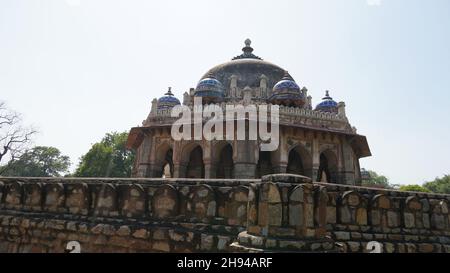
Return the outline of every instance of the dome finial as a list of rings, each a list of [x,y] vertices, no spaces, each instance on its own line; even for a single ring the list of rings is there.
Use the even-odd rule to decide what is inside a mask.
[[[233,58],[231,59],[234,60],[247,58],[260,59],[261,61],[261,58],[253,54],[252,55],[253,49],[251,46],[251,41],[248,37],[244,42],[245,43],[245,47],[242,48],[243,54],[240,55]]]
[[[325,98],[324,96],[323,100],[332,100],[332,99],[329,94],[329,90],[326,90],[325,93]]]
[[[241,49],[244,53],[244,55],[250,56],[253,51],[253,48],[249,45],[251,45],[251,40],[247,38],[245,41],[245,47]]]
[[[170,96],[174,96],[172,92],[171,91],[171,87],[168,87],[168,90],[166,94],[165,92],[165,95]]]

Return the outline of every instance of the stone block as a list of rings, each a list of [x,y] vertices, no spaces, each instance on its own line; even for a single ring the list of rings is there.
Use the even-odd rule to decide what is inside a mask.
[[[361,243],[357,242],[347,242],[348,248],[351,252],[360,252],[361,248]]]
[[[130,230],[129,226],[125,225],[121,225],[123,226],[120,226],[118,230],[116,231],[116,235],[121,236],[129,236],[131,234],[131,230]]]
[[[366,209],[362,208],[358,208],[356,211],[356,221],[358,225],[362,225],[363,226],[367,225],[367,213]]]
[[[419,247],[419,252],[426,253],[432,253],[434,249],[433,245],[428,243],[422,243],[418,245]]]
[[[214,243],[214,237],[213,235],[201,234],[201,240],[200,249],[203,250],[209,250],[209,251],[213,249]]]
[[[152,244],[152,249],[157,251],[166,252],[170,252],[170,246],[168,242],[164,241],[154,241]]]
[[[336,207],[327,206],[327,223],[333,224],[336,223]]]
[[[304,248],[306,244],[305,242],[301,241],[282,240],[281,240],[279,242],[279,247],[283,249],[294,249],[299,250]]]
[[[397,227],[399,224],[399,220],[398,213],[394,211],[388,211],[387,214],[388,226],[391,227]]]
[[[336,238],[336,240],[341,241],[345,241],[350,240],[350,233],[348,232],[334,232],[334,234]]]
[[[142,228],[140,229],[139,229],[133,232],[132,236],[136,238],[145,239],[147,239],[149,236],[149,234],[147,230]]]

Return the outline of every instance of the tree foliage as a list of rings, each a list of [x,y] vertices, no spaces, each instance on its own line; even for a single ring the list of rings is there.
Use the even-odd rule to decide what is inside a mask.
[[[119,133],[113,132],[107,134],[100,142],[93,144],[90,150],[86,154],[82,156],[74,175],[80,177],[131,177],[132,166],[134,159],[134,153],[131,151],[126,149],[126,143],[128,136],[128,132]]]
[[[375,171],[368,170],[369,175],[369,179],[364,179],[362,182],[362,186],[370,187],[383,188],[390,189],[394,187],[389,183],[389,179],[386,176],[377,174]]]
[[[422,186],[418,185],[403,185],[399,187],[400,192],[401,191],[405,191],[420,192],[431,192],[430,190]]]
[[[4,176],[40,177],[58,177],[67,172],[70,166],[70,160],[68,156],[61,155],[61,152],[55,147],[37,146],[24,152],[18,159],[12,159],[5,165],[0,167],[0,172]]]
[[[444,176],[440,178],[436,178],[435,180],[428,182],[424,183],[424,187],[428,189],[433,192],[438,193],[450,194],[450,175],[444,175]]]

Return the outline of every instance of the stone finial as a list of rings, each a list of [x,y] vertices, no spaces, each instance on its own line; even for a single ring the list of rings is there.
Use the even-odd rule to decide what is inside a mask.
[[[189,105],[191,100],[191,98],[188,92],[185,92],[183,95],[183,105]]]
[[[266,75],[262,74],[260,77],[260,88],[267,88],[267,83],[268,77]]]
[[[307,96],[308,89],[305,87],[304,86],[301,90],[302,93],[304,97],[308,97]]]
[[[324,101],[326,99],[330,99],[331,100],[332,99],[329,94],[329,90],[326,90],[325,93],[325,97],[323,97]]]
[[[345,106],[346,106],[344,102],[339,102],[338,105],[338,115],[344,117],[346,117]]]
[[[243,54],[251,54],[253,52],[253,48],[249,45],[251,45],[251,40],[247,38],[244,43],[245,43],[245,47],[241,50],[245,53]]]
[[[311,96],[307,96],[307,107],[308,109],[312,109],[312,97]]]
[[[195,88],[190,88],[189,91],[190,96],[194,96],[195,90]]]
[[[158,104],[158,100],[155,98],[154,98],[151,103],[152,104],[151,107],[151,112],[152,114],[156,114]]]
[[[243,104],[246,105],[250,104],[251,103],[252,93],[252,89],[248,86],[246,86],[243,90]]]
[[[237,82],[238,76],[233,74],[233,75],[230,76],[230,88],[236,88],[237,86]]]
[[[242,48],[243,53],[240,55],[233,58],[232,60],[247,58],[261,59],[261,58],[253,54],[252,55],[253,49],[251,46],[251,40],[247,38],[244,42],[245,43],[245,47]]]

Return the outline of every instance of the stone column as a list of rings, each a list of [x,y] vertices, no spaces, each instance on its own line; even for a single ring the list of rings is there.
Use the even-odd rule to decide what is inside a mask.
[[[256,141],[243,140],[241,141],[236,141],[235,144],[236,154],[236,158],[234,162],[234,166],[235,178],[250,179],[255,178],[257,161],[255,155],[259,150],[259,148]]]
[[[178,163],[174,163],[174,178],[184,178],[184,177],[186,173],[186,166],[184,164]]]
[[[314,138],[313,141],[312,146],[313,144],[312,151],[312,181],[316,182],[318,175],[320,164],[320,158],[319,143],[318,139]]]
[[[205,177],[203,178],[207,179],[214,178],[215,176],[215,172],[212,170],[214,169],[211,160],[204,160],[204,169]]]
[[[355,175],[354,164],[355,156],[353,150],[351,146],[347,141],[348,140],[344,140],[342,143],[343,160],[344,164],[342,174],[341,173],[342,180],[341,180],[343,184],[354,185],[355,185]]]

